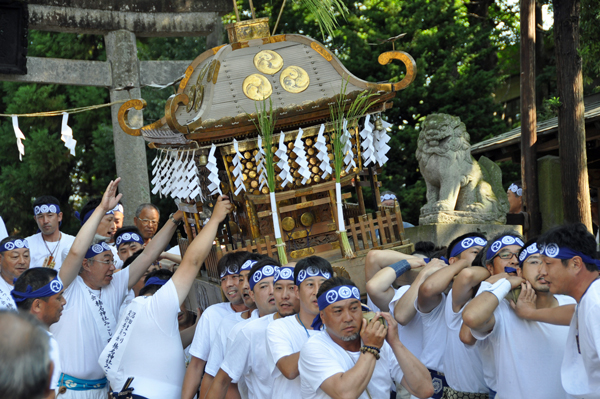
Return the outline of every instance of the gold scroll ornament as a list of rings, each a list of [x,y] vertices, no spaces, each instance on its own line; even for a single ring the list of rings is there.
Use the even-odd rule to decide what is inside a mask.
[[[265,74],[273,75],[281,70],[283,66],[283,59],[277,52],[269,50],[263,50],[256,54],[253,60],[255,66],[257,70]]]
[[[310,81],[308,73],[302,68],[298,66],[290,66],[283,70],[280,76],[280,82],[283,88],[287,91],[291,93],[298,93],[302,92],[308,88]]]
[[[257,74],[252,74],[245,78],[242,87],[244,93],[249,99],[257,101],[261,101],[269,98],[272,93],[272,87],[270,82],[263,75]]]
[[[413,82],[416,77],[417,69],[417,64],[410,54],[400,51],[388,51],[379,55],[378,62],[382,65],[386,65],[392,62],[392,60],[398,60],[404,63],[407,71],[405,77],[400,82],[394,83],[388,83],[378,84],[377,90],[394,91],[398,91],[404,89]]]

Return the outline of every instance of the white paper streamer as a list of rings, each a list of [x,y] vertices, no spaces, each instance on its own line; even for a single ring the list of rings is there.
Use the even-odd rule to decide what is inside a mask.
[[[370,163],[376,164],[377,160],[376,159],[377,154],[374,145],[373,128],[375,127],[370,122],[370,115],[367,115],[365,119],[365,124],[363,130],[359,133],[362,140],[361,147],[364,149],[362,154],[364,162],[364,166],[369,166]]]
[[[211,149],[209,153],[208,159],[207,168],[210,172],[208,178],[210,182],[208,189],[211,195],[218,193],[222,195],[218,173],[217,161],[214,155],[217,147],[212,143]]]
[[[238,142],[234,138],[233,143],[235,153],[232,162],[234,167],[233,174],[235,178],[234,183],[236,188],[235,195],[238,195],[241,190],[246,190],[243,180],[243,171],[242,156],[239,152]]]
[[[22,157],[25,155],[24,146],[21,140],[25,140],[26,139],[24,135],[20,129],[18,123],[18,117],[16,116],[12,116],[13,127],[16,138],[20,161],[22,161]]]
[[[277,239],[281,238],[281,234],[278,220],[277,207],[275,193],[271,192],[270,193],[270,199],[272,215],[274,230],[274,234],[276,239]]]
[[[319,168],[324,172],[321,177],[325,180],[332,172],[332,168],[330,164],[330,160],[328,155],[326,141],[324,135],[325,126],[326,125],[322,124],[318,135],[315,143],[315,147],[318,150],[317,157],[321,162]]]
[[[342,151],[344,155],[344,165],[346,166],[345,171],[347,174],[350,169],[356,168],[356,164],[354,160],[354,154],[351,139],[351,135],[347,129],[347,120],[344,120],[343,130],[343,134],[341,138],[342,144]]]
[[[308,162],[306,158],[306,154],[304,148],[304,143],[302,140],[303,131],[300,127],[298,134],[294,142],[293,152],[298,156],[295,161],[299,164],[298,172],[302,177],[302,184],[305,184],[310,177],[311,176],[311,172],[308,166]]]
[[[341,232],[346,230],[345,225],[342,206],[341,185],[339,182],[336,182],[336,201],[337,205],[338,221],[339,231]]]
[[[388,161],[388,157],[386,155],[391,148],[387,145],[391,138],[387,133],[387,129],[392,126],[391,124],[386,122],[382,120],[383,129],[374,132],[374,147],[377,155],[376,157],[378,165],[382,166]]]
[[[258,150],[257,154],[255,156],[255,163],[257,167],[257,172],[259,176],[259,185],[260,183],[259,190],[261,190],[266,185],[268,185],[266,170],[264,163],[265,163],[265,154],[264,150],[262,146],[262,137],[258,136],[257,142]]]
[[[154,177],[151,182],[154,187],[152,191],[152,194],[156,195],[160,192],[161,188],[161,184],[160,183],[161,179],[161,175],[160,174],[162,161],[160,160],[160,156],[164,154],[162,150],[155,158],[152,163],[154,166],[153,171],[152,169],[152,174]]]
[[[72,156],[75,156],[75,149],[77,142],[73,137],[73,133],[71,128],[67,125],[68,119],[68,113],[63,113],[63,116],[61,130],[61,140],[65,143],[65,147],[69,149]]]
[[[280,178],[282,179],[281,186],[284,187],[289,183],[293,183],[293,178],[290,172],[290,167],[288,163],[287,148],[284,141],[285,137],[284,133],[281,131],[279,142],[279,146],[275,154],[279,159],[277,166],[282,170],[279,174]]]

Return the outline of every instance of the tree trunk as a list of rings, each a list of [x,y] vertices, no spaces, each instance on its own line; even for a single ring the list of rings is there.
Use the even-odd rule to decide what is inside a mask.
[[[592,231],[586,147],[583,95],[582,70],[582,61],[578,52],[579,48],[579,34],[580,0],[553,0],[558,92],[561,104],[558,114],[558,128],[559,150],[561,166],[562,189],[565,223],[571,223],[580,222],[585,224],[588,229]]]
[[[535,53],[536,37],[536,0],[520,0],[520,25],[521,29],[520,46],[521,84],[520,94],[521,98],[521,171],[523,190],[524,209],[529,215],[529,229],[527,233],[527,238],[536,237],[541,233],[541,215],[539,209],[539,203],[537,173],[537,126],[535,89],[536,75],[535,71],[536,61]]]

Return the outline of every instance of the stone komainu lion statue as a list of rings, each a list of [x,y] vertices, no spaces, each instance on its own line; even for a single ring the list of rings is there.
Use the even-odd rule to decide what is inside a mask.
[[[424,122],[418,140],[416,155],[421,172],[426,182],[427,190],[427,203],[421,210],[422,214],[444,211],[465,211],[469,212],[506,214],[508,210],[508,203],[502,186],[500,167],[486,157],[481,157],[479,163],[470,155],[470,137],[460,118],[445,114],[430,114]]]

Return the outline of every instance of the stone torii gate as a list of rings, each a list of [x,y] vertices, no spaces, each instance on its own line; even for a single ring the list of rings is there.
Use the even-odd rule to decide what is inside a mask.
[[[27,75],[0,75],[0,81],[8,81],[104,87],[109,88],[111,102],[141,97],[141,87],[153,84],[163,85],[174,81],[182,75],[191,61],[139,61],[137,57],[136,37],[164,37],[207,36],[207,48],[222,44],[222,25],[219,17],[231,11],[232,5],[229,0],[206,0],[198,1],[176,0],[163,1],[155,0],[28,0],[29,28],[34,30],[103,35],[105,39],[107,62],[27,57]],[[117,119],[120,103],[111,107],[117,175],[123,178],[119,190],[123,195],[126,221],[131,222],[137,205],[151,201],[144,140],[140,137],[135,137],[125,134],[120,127]],[[130,124],[141,127],[143,123],[141,110],[129,113]]]

